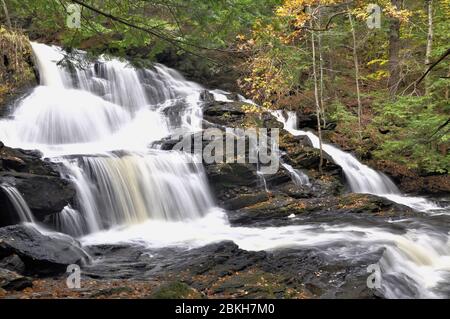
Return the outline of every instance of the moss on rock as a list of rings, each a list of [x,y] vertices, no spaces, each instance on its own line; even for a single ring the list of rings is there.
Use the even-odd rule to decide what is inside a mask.
[[[37,84],[35,72],[31,45],[28,37],[16,31],[10,31],[0,26],[0,113],[3,107],[17,95],[24,91],[25,89]]]

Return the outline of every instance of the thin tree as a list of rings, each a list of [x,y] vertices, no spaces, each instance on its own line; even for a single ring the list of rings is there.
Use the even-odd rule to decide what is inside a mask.
[[[362,106],[360,93],[359,78],[359,65],[357,51],[357,46],[356,35],[353,21],[350,11],[348,14],[351,30],[353,41],[353,56],[355,72],[356,91],[357,95],[357,99],[358,107],[357,111],[358,115],[358,128],[360,140],[362,137]]]
[[[425,64],[427,68],[431,63],[431,58],[433,39],[433,0],[427,0],[428,25],[428,28],[427,43],[426,47]],[[430,82],[429,77],[426,78],[425,87],[425,94],[428,95],[430,91]]]
[[[318,42],[317,40],[318,47],[319,59],[320,81],[320,91],[319,89],[320,104],[322,116],[323,126],[326,127],[325,107],[324,102],[324,79],[323,64],[322,43],[322,32],[319,32],[317,38],[318,36]],[[321,27],[321,17],[320,10],[318,14],[319,24],[319,30]]]
[[[321,129],[321,112],[319,95],[318,80],[317,73],[316,58],[315,35],[315,31],[313,31],[313,19],[311,15],[309,23],[311,30],[311,34],[312,56],[313,71],[314,89],[315,103],[316,109],[317,123],[319,140],[320,158],[319,167],[319,171],[322,172],[323,160],[322,138]]]
[[[389,33],[389,72],[388,89],[392,97],[396,94],[398,87],[400,83],[400,25],[400,19],[396,17],[392,17],[390,22]],[[391,0],[391,3],[395,8],[400,9],[404,0]]]
[[[1,0],[3,8],[3,10],[5,14],[7,24],[10,29],[12,29],[12,26],[8,11],[6,4],[4,0]]]

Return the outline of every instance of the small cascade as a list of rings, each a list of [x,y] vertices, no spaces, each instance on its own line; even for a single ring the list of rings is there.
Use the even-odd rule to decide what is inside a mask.
[[[59,231],[63,233],[68,234],[74,237],[80,237],[88,233],[87,225],[82,215],[78,211],[74,209],[69,205],[64,208],[60,213],[55,216],[55,228]]]
[[[356,193],[367,193],[385,197],[395,202],[408,206],[419,211],[440,209],[440,207],[422,198],[418,197],[403,196],[395,184],[385,175],[361,163],[352,155],[343,151],[338,148],[322,142],[322,147],[325,152],[332,157],[335,163],[342,167],[344,173],[351,190]],[[314,148],[320,148],[320,143],[319,138],[313,133],[309,131],[304,131],[297,129],[297,121],[295,112],[288,112],[286,118],[282,111],[276,111],[272,113],[278,120],[284,124],[285,129],[295,136],[308,136]]]
[[[64,79],[61,75],[61,69],[57,64],[64,59],[64,52],[58,48],[39,43],[32,42],[31,44],[36,60],[39,71],[40,80],[40,84],[44,86],[48,86],[64,88]],[[45,59],[41,59],[40,57],[46,57]]]
[[[6,195],[10,201],[16,212],[19,218],[20,222],[34,222],[33,214],[32,213],[26,202],[18,190],[14,187],[6,184],[1,184],[0,188]]]
[[[298,186],[305,185],[309,186],[310,184],[309,178],[306,174],[301,171],[297,169],[294,169],[291,165],[284,163],[281,165],[289,172],[294,183]]]

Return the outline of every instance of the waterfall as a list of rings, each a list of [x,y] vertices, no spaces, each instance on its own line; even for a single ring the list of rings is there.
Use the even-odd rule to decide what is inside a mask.
[[[290,174],[293,181],[297,186],[304,185],[310,185],[309,177],[304,173],[301,171],[297,169],[294,169],[291,165],[284,163],[282,165]]]
[[[74,237],[80,237],[88,232],[87,226],[85,220],[79,211],[75,210],[68,204],[60,213],[56,215],[55,219],[55,224],[57,229],[62,232],[70,235]]]
[[[136,69],[124,61],[103,57],[93,62],[86,59],[84,51],[75,51],[78,60],[83,61],[81,67],[70,60],[61,62],[67,56],[60,48],[36,43],[31,43],[39,68],[41,85],[22,101],[9,119],[0,121],[0,131],[3,141],[10,146],[41,149],[45,156],[65,167],[63,174],[76,185],[78,200],[77,210],[67,206],[55,219],[56,227],[60,230],[77,236],[117,226],[141,223],[148,219],[163,220],[187,220],[204,216],[214,206],[203,169],[186,154],[152,150],[148,147],[152,142],[174,133],[193,131],[200,129],[202,117],[200,95],[204,90],[200,85],[185,80],[178,72],[161,65],[156,65],[151,69]]]
[[[14,208],[19,218],[20,222],[34,222],[33,214],[32,213],[26,202],[20,193],[15,187],[5,184],[1,184],[0,187],[6,195]]]
[[[337,218],[333,223],[311,222],[280,227],[232,227],[228,222],[225,212],[214,205],[203,167],[185,153],[152,149],[152,143],[165,137],[200,130],[202,121],[202,86],[186,80],[176,71],[157,64],[151,69],[136,69],[125,61],[104,57],[90,62],[82,51],[73,52],[83,61],[81,67],[72,62],[58,63],[67,56],[60,48],[32,43],[40,74],[40,85],[27,97],[21,101],[9,118],[0,120],[0,140],[9,146],[27,149],[38,149],[51,161],[60,163],[62,176],[72,181],[77,190],[77,202],[55,215],[55,226],[58,230],[79,238],[86,245],[138,242],[153,248],[174,246],[192,248],[223,240],[232,240],[245,250],[267,250],[297,247],[313,247],[338,260],[386,248],[380,264],[383,274],[382,292],[387,297],[444,297],[450,295],[445,285],[450,267],[450,247],[448,239],[448,215],[426,215],[431,218],[396,221],[409,230],[403,234],[393,231],[389,226],[375,227],[370,222],[365,226],[355,226]],[[423,198],[403,196],[388,177],[359,162],[354,156],[325,143],[323,148],[343,170],[352,191],[383,196],[422,211],[437,208]],[[1,186],[23,221],[33,221],[32,214],[17,189],[6,185]],[[314,147],[318,147],[318,138],[312,133],[297,129],[295,113],[284,117],[281,112],[275,112],[277,117],[293,135],[304,135],[309,137]],[[282,164],[297,185],[309,185],[309,179],[303,172],[287,164]],[[230,101],[232,95],[220,90],[209,91],[219,101]],[[259,178],[265,183],[265,176],[258,171]],[[254,104],[239,95],[239,100]]]
[[[385,175],[361,163],[352,155],[343,151],[336,147],[322,142],[322,149],[333,159],[335,163],[342,167],[344,173],[351,190],[356,193],[367,193],[387,198],[395,202],[408,206],[419,211],[438,210],[442,208],[420,197],[403,196],[395,184]],[[287,112],[287,117],[284,116],[283,111],[276,111],[272,113],[279,121],[283,123],[286,130],[295,136],[307,136],[311,142],[314,148],[319,148],[320,144],[319,137],[309,131],[305,131],[297,129],[297,120],[295,112]]]
[[[79,205],[83,214],[87,217],[89,230],[93,232],[117,225],[128,225],[141,223],[149,219],[171,221],[193,219],[203,216],[213,207],[213,202],[202,166],[196,163],[187,155],[176,152],[155,151],[151,153],[143,154],[131,153],[98,157],[87,156],[65,162],[69,177],[75,183],[79,197]]]

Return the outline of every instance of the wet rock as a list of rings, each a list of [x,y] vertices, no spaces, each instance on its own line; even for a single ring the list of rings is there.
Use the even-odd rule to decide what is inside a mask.
[[[186,271],[187,269],[189,273],[196,275],[203,275],[208,274],[209,276],[213,275],[218,278],[228,275],[234,272],[243,270],[266,258],[266,252],[261,251],[257,252],[251,252],[240,249],[236,244],[230,241],[224,241],[216,244],[212,244],[199,248],[194,249],[190,251],[186,251],[184,261],[180,261],[179,264],[168,267],[169,270]],[[197,286],[193,285],[194,289]],[[187,282],[189,284],[193,283]]]
[[[266,201],[262,201],[252,205],[233,211],[228,212],[229,220],[232,225],[239,226],[265,227],[270,226],[284,226],[307,222],[349,222],[353,224],[360,224],[366,226],[377,226],[385,224],[386,220],[393,218],[398,219],[416,216],[420,216],[423,214],[414,211],[408,207],[401,205],[384,198],[366,194],[347,194],[339,196],[315,197],[306,198],[290,196],[285,193],[275,193]],[[292,219],[288,218],[293,214],[298,219]]]
[[[224,188],[238,186],[250,186],[256,184],[258,176],[253,164],[227,163],[218,163],[220,164],[208,165],[205,167],[208,178],[213,187],[216,191],[220,191]]]
[[[375,292],[367,288],[367,265],[377,263],[384,251],[377,248],[369,249],[355,245],[353,253],[348,256],[336,256],[339,247],[346,243],[329,243],[317,248],[300,248],[280,249],[273,251],[245,251],[232,242],[225,241],[192,249],[186,249],[178,247],[155,249],[149,249],[144,247],[120,245],[113,246],[91,247],[90,250],[101,254],[102,258],[98,263],[91,264],[83,268],[83,274],[90,278],[117,278],[117,272],[123,275],[126,271],[128,281],[142,281],[163,283],[148,296],[152,298],[187,298],[199,296],[233,298],[318,298],[322,297],[345,298],[375,298]]]
[[[69,182],[58,177],[51,176],[30,174],[26,173],[4,172],[0,172],[0,183],[6,183],[17,188],[26,202],[32,212],[34,217],[38,220],[43,221],[47,216],[58,213],[66,206],[75,202],[76,192],[74,187]],[[6,196],[0,196],[0,203],[6,206],[5,202],[9,201]],[[10,215],[14,215],[14,212],[10,212]],[[0,216],[0,222],[2,221]]]
[[[294,136],[282,129],[280,136],[280,150],[285,152],[283,160],[297,169],[313,169],[318,170],[320,163],[320,150],[313,148],[309,139],[304,136]],[[322,170],[329,174],[340,176],[342,174],[342,170],[339,166],[335,164],[331,157],[326,152],[322,152],[323,156]]]
[[[32,287],[32,282],[30,278],[20,275],[13,271],[11,271],[7,269],[0,268],[0,289],[3,289],[9,291],[15,290],[16,291],[20,291],[26,288],[31,287]]]
[[[80,264],[88,258],[87,254],[81,249],[81,245],[74,239],[69,236],[61,234],[46,235],[41,233],[33,227],[25,225],[14,225],[0,228],[0,258],[8,257],[13,254],[18,255],[25,265],[24,273],[27,274],[42,276],[65,273],[68,265],[73,264]]]
[[[27,203],[35,218],[41,221],[45,220],[46,216],[58,213],[66,206],[75,202],[76,193],[75,188],[71,185],[69,181],[62,179],[58,171],[58,166],[50,162],[41,159],[42,155],[39,151],[32,151],[3,147],[0,151],[0,184],[5,183],[17,188]],[[5,207],[5,211],[0,214],[0,227],[18,222],[16,214],[9,200],[4,193],[0,190],[0,206]]]
[[[222,125],[229,127],[234,127],[233,123],[237,123],[242,122],[245,116],[245,111],[241,108],[246,104],[241,102],[232,102],[234,103],[226,102],[215,102],[207,103],[203,110],[204,119],[210,122]]]
[[[279,188],[279,191],[290,197],[298,199],[303,198],[310,198],[314,196],[315,195],[314,191],[311,186],[307,185],[298,185],[292,182],[284,184],[283,185],[283,186]]]
[[[377,298],[377,291],[367,288],[367,266],[378,262],[382,256],[384,249],[374,249],[370,251],[361,251],[357,256],[336,258],[333,252],[338,245],[332,244],[315,249],[287,249],[275,251],[270,254],[267,262],[261,265],[261,269],[267,272],[272,273],[277,272],[281,276],[286,278],[285,285],[295,291],[299,291],[307,298]]]
[[[207,90],[204,90],[200,95],[200,99],[204,102],[210,103],[215,101],[214,96],[214,95]]]
[[[269,198],[267,193],[265,192],[259,192],[261,193],[251,194],[246,194],[238,195],[237,197],[227,200],[223,201],[222,207],[229,210],[234,210],[254,205],[260,202],[263,202],[268,200]]]
[[[33,150],[28,150],[16,149],[5,146],[0,149],[0,171],[10,171],[33,174],[42,175],[59,176],[58,172],[53,168],[53,164],[49,162],[42,159],[42,155],[39,151]]]
[[[243,102],[219,102],[218,101],[207,103],[204,107],[204,119],[209,122],[232,128],[263,128],[272,129],[276,128],[281,129],[283,126],[273,115],[267,112],[260,111],[259,107]],[[253,110],[249,110],[249,108],[253,108]]]

